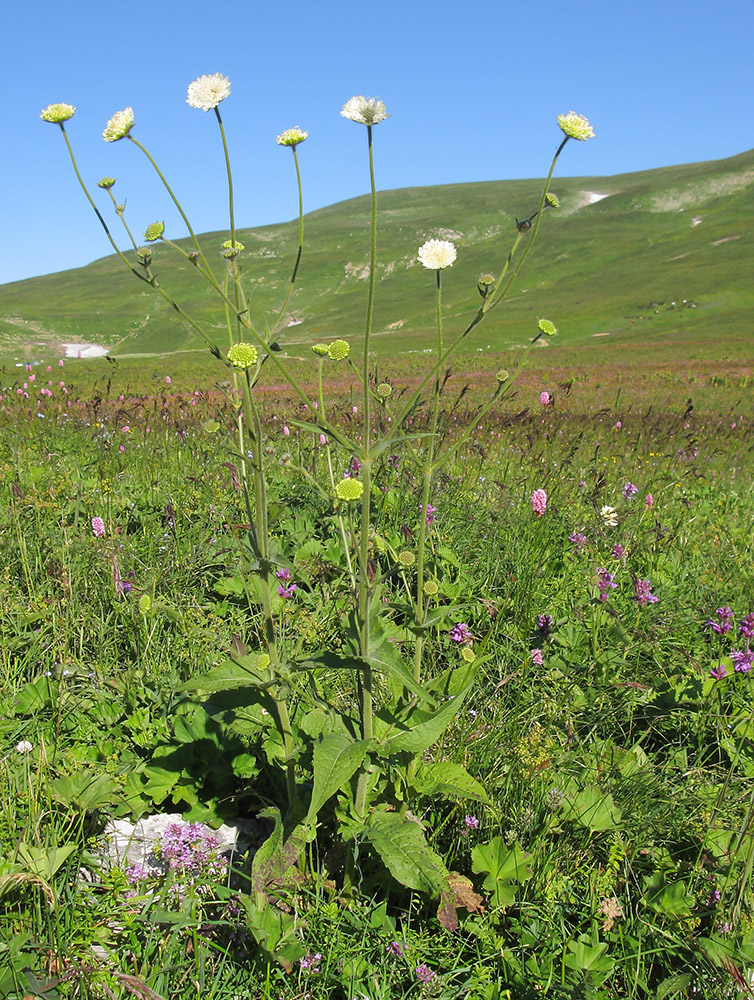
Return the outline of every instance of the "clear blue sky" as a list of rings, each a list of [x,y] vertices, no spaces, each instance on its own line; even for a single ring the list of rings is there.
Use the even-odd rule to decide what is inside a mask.
[[[291,153],[275,144],[276,133],[297,124],[311,133],[300,150],[306,211],[366,192],[366,129],[339,117],[341,105],[355,93],[383,98],[392,117],[375,129],[377,182],[380,189],[543,175],[559,140],[556,116],[572,109],[591,118],[597,137],[586,143],[570,143],[558,169],[561,176],[605,175],[730,156],[753,147],[752,120],[754,15],[749,0],[728,0],[712,5],[694,0],[637,0],[622,4],[543,0],[465,4],[456,0],[384,0],[380,3],[234,0],[130,3],[26,0],[3,14],[3,49],[6,90],[2,115],[0,283],[83,265],[110,250],[73,177],[58,127],[41,121],[38,112],[50,102],[71,102],[78,110],[67,126],[84,178],[93,185],[104,175],[116,176],[118,200],[128,199],[128,218],[137,234],[154,220],[166,220],[168,236],[184,235],[173,210],[131,143],[105,144],[100,133],[113,112],[131,104],[137,120],[133,134],[151,150],[181,198],[197,232],[225,227],[227,218],[222,157],[214,114],[191,109],[185,102],[187,84],[201,74],[220,72],[231,79],[232,95],[221,105],[235,173],[238,225],[251,226],[288,220],[297,214]]]

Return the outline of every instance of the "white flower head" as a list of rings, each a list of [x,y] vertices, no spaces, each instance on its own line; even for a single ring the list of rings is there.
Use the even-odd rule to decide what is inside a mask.
[[[24,754],[28,754],[32,752],[33,748],[32,744],[27,740],[22,740],[16,745],[16,749],[18,753]]]
[[[340,115],[352,121],[370,126],[378,124],[389,117],[384,102],[376,98],[369,98],[362,96],[354,96],[348,100],[341,110]]]
[[[558,124],[561,129],[568,137],[583,141],[593,137],[595,133],[587,118],[578,114],[571,110],[568,114],[558,115]]]
[[[41,111],[40,116],[45,122],[60,124],[69,119],[74,115],[76,109],[72,105],[65,103],[57,103],[49,105]]]
[[[453,265],[457,255],[456,247],[452,242],[444,240],[429,239],[418,249],[418,258],[425,268],[435,270],[440,270]]]
[[[308,131],[302,129],[298,126],[287,129],[277,136],[276,141],[279,145],[286,146],[295,146],[305,141],[308,136]]]
[[[201,76],[189,84],[187,92],[187,102],[190,106],[207,112],[214,109],[226,98],[230,95],[231,87],[229,79],[218,72],[214,74]]]
[[[115,113],[108,122],[102,134],[105,141],[112,142],[117,141],[127,136],[134,124],[134,114],[132,108],[129,106],[124,109]]]
[[[600,509],[600,516],[603,522],[606,526],[613,527],[617,526],[618,522],[618,514],[615,508],[611,506],[605,505]]]

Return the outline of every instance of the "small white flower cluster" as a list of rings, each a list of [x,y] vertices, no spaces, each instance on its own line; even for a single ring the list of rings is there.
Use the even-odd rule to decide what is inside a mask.
[[[425,268],[435,270],[445,269],[453,264],[457,255],[456,247],[452,242],[444,240],[429,239],[418,249],[418,258]]]
[[[201,76],[188,85],[187,102],[190,106],[207,112],[214,109],[226,98],[230,95],[231,87],[229,79],[218,72],[214,74]]]
[[[33,749],[33,745],[27,740],[22,740],[16,745],[16,749],[18,753],[25,754],[31,753]]]
[[[343,107],[340,115],[352,121],[370,126],[378,124],[389,117],[384,102],[376,98],[369,98],[359,95],[349,99]]]

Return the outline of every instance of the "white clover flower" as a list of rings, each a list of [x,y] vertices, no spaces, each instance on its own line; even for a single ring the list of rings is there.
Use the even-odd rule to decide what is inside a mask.
[[[613,527],[617,526],[618,522],[618,514],[615,508],[611,506],[605,505],[600,509],[600,516],[603,522],[606,526]]]
[[[451,266],[456,259],[457,253],[455,245],[450,241],[431,239],[425,242],[418,250],[418,258],[426,269],[440,270]]]
[[[595,133],[587,118],[578,114],[571,110],[568,114],[558,116],[558,124],[561,129],[568,137],[583,141],[593,137]]]
[[[110,142],[117,141],[127,136],[134,124],[134,114],[132,108],[129,106],[124,109],[115,113],[108,122],[102,134],[105,141]]]
[[[229,79],[218,72],[214,74],[201,76],[189,84],[187,92],[187,102],[190,106],[207,112],[214,109],[226,98],[230,95],[231,87]]]
[[[276,141],[279,145],[286,146],[295,146],[306,140],[308,136],[308,131],[303,130],[298,126],[284,130],[281,134],[277,135]]]
[[[76,108],[70,104],[64,103],[57,103],[49,105],[41,111],[40,116],[45,122],[60,124],[69,119],[74,115]]]
[[[22,740],[16,745],[16,749],[18,753],[25,754],[31,753],[33,749],[33,745],[27,740]]]
[[[368,98],[360,95],[350,98],[342,108],[340,114],[349,120],[367,125],[376,125],[389,117],[384,102],[376,98]]]

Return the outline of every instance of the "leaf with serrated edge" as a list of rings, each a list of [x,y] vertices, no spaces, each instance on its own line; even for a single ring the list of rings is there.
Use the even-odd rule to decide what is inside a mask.
[[[337,733],[330,733],[315,743],[313,754],[313,788],[306,823],[314,822],[319,811],[328,799],[346,784],[361,765],[367,752],[370,741],[362,740],[355,742],[344,735]]]
[[[370,817],[364,833],[380,855],[386,867],[397,881],[410,888],[436,896],[449,889],[449,873],[442,860],[428,845],[418,824],[395,813],[374,813]]]

